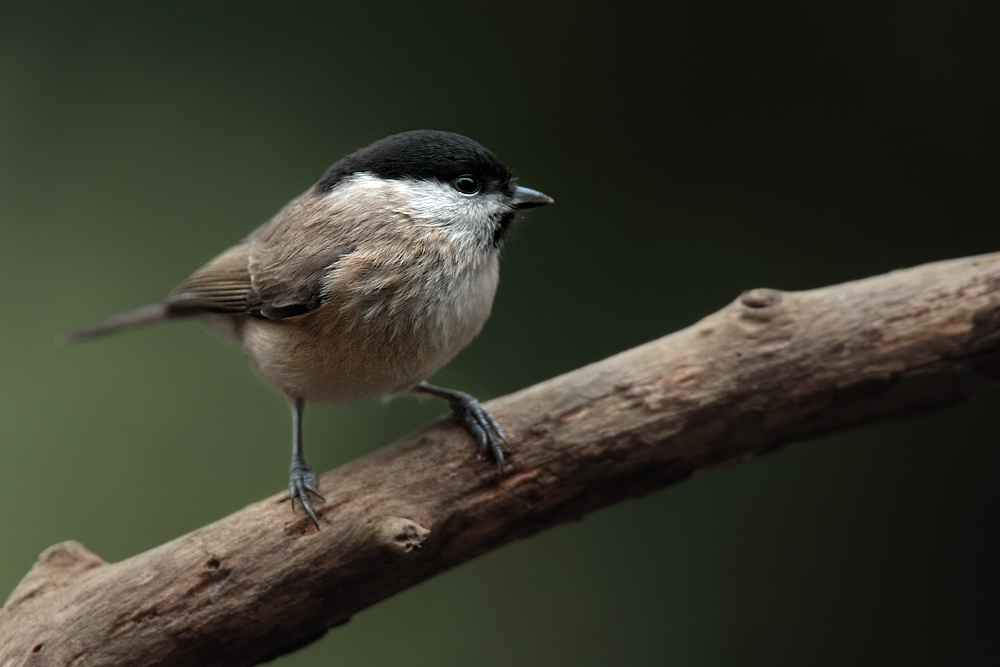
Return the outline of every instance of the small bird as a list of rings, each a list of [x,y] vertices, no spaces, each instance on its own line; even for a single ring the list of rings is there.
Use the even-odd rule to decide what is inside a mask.
[[[273,218],[199,269],[161,301],[121,313],[65,335],[66,342],[88,339],[123,329],[172,319],[197,318],[211,329],[242,344],[257,374],[286,394],[292,409],[293,434],[289,489],[293,509],[296,499],[319,529],[310,494],[321,500],[316,476],[303,454],[302,420],[305,403],[347,402],[410,391],[447,399],[454,414],[479,445],[481,455],[492,455],[502,472],[506,438],[495,418],[471,395],[425,382],[478,334],[489,315],[498,283],[498,257],[504,238],[519,211],[554,203],[549,196],[516,184],[511,172],[493,153],[471,139],[451,132],[421,130],[394,134],[333,163],[318,182],[281,209]]]

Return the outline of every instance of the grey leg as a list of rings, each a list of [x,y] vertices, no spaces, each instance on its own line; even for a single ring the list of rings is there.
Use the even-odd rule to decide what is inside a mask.
[[[292,410],[293,428],[293,450],[290,468],[289,492],[293,509],[297,498],[318,529],[320,525],[310,502],[309,493],[313,494],[321,500],[325,500],[317,489],[317,477],[303,455],[302,436],[302,421],[305,402],[301,399],[294,398],[290,400]]]
[[[481,457],[491,455],[497,463],[501,473],[503,472],[505,447],[509,444],[500,426],[491,414],[484,408],[480,402],[469,394],[432,385],[426,382],[421,382],[412,391],[433,395],[447,400],[456,417],[479,444]]]

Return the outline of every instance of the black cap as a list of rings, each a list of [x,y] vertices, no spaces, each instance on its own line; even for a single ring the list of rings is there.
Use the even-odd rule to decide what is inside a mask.
[[[463,175],[472,175],[488,190],[511,191],[513,186],[511,173],[493,153],[473,140],[455,133],[430,130],[418,130],[398,134],[382,139],[343,158],[330,167],[315,187],[321,192],[329,192],[342,181],[355,174],[365,172],[384,179],[397,180],[407,178],[418,180],[434,180],[450,182]]]

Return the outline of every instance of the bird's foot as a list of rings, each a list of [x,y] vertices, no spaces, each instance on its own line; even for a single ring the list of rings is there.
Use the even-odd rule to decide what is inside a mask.
[[[297,499],[318,529],[320,529],[320,525],[311,504],[309,494],[313,494],[322,501],[326,500],[319,492],[317,488],[317,479],[316,475],[304,457],[299,456],[292,459],[290,470],[289,492],[293,510]]]
[[[449,398],[450,405],[456,417],[479,444],[479,459],[490,456],[495,460],[501,473],[503,472],[505,457],[509,443],[503,431],[498,423],[488,410],[476,399],[467,393],[455,391],[453,397]]]
[[[479,459],[489,455],[495,460],[501,473],[503,473],[505,456],[509,443],[497,421],[479,401],[469,394],[421,382],[412,389],[416,392],[433,395],[447,400],[457,419],[479,444]]]

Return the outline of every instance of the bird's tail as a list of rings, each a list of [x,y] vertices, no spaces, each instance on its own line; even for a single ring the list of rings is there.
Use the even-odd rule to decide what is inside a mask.
[[[116,314],[100,321],[73,331],[64,335],[59,339],[61,343],[71,343],[98,337],[121,330],[149,324],[164,320],[176,316],[170,310],[166,303],[161,302],[140,307]]]

